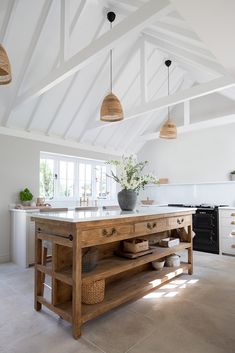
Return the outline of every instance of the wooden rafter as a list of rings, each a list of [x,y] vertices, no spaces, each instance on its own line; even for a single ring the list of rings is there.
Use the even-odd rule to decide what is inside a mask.
[[[210,119],[195,123],[181,126],[177,128],[178,135],[179,134],[194,131],[202,130],[208,128],[213,128],[213,127],[226,125],[233,124],[235,123],[235,114],[233,113],[234,114],[229,114],[221,117]],[[139,139],[146,142],[151,140],[158,139],[159,137],[159,132],[155,132],[153,133],[142,135]]]
[[[38,141],[46,143],[54,144],[67,147],[76,148],[82,150],[84,150],[107,154],[107,150],[103,148],[98,146],[94,146],[86,144],[78,143],[74,141],[72,141],[64,140],[59,137],[50,137],[43,134],[37,133],[29,133],[23,130],[15,129],[14,128],[0,127],[0,134],[10,136],[18,137],[35,141]],[[123,154],[123,150],[119,150],[119,151],[111,149],[109,151],[110,156],[111,155],[115,155],[119,156]]]
[[[132,111],[126,114],[126,116],[124,120],[115,123],[116,125],[125,123],[126,121],[134,119],[141,115],[145,114],[165,108],[165,107],[175,105],[183,102],[189,99],[193,99],[201,97],[230,87],[235,86],[235,81],[231,77],[223,76],[216,79],[206,82],[185,90],[181,91],[169,96],[159,98],[158,100],[152,101],[141,105]],[[101,125],[98,121],[95,129],[97,130],[109,127],[113,123],[106,123]]]
[[[69,53],[69,45],[70,29],[69,31],[70,15],[70,0],[61,0],[61,9],[60,38],[60,63],[64,63],[68,57]]]
[[[156,113],[156,112],[151,113],[142,120],[142,122],[139,118],[139,125],[137,125],[135,131],[131,132],[126,139],[121,142],[122,145],[125,150],[128,150],[134,141],[145,131],[146,131],[151,124],[156,118],[156,114],[157,115],[157,119],[160,123],[166,116],[166,112],[163,108],[163,110]],[[175,92],[180,89],[181,86],[184,78],[184,74],[181,74],[176,80],[176,82],[173,88],[172,87],[172,92]],[[156,93],[154,98],[156,99],[158,93],[159,94],[163,88],[167,83],[167,76]],[[174,77],[172,71],[171,75],[172,79]]]
[[[38,100],[30,116],[26,129],[26,131],[30,131],[36,116],[36,112],[37,112],[43,100],[44,95],[41,95]],[[79,19],[82,11],[80,8],[81,11],[77,11],[75,14],[71,24],[69,32],[71,36],[72,35],[75,27]],[[50,124],[47,130],[46,134],[50,135],[50,131],[52,127],[56,120],[57,114],[55,113],[58,113],[59,109],[57,109],[51,120]],[[54,71],[60,62],[61,65],[60,55],[61,57],[61,49],[60,47],[60,52],[57,57],[53,65],[52,71]],[[61,108],[65,101],[67,95],[69,94],[71,87],[72,89],[72,84],[68,87],[70,87],[70,89],[66,90],[65,94],[59,106]],[[95,35],[93,39],[97,38],[96,37],[96,32]],[[86,1],[87,0],[84,0],[84,6],[86,2]],[[72,80],[75,82],[76,79]],[[65,25],[68,26],[68,23]]]
[[[223,75],[227,74],[226,70],[219,64],[218,64],[212,60],[207,59],[190,52],[190,51],[180,48],[176,45],[167,43],[167,42],[152,36],[151,36],[147,34],[144,35],[146,39],[146,40],[154,45],[158,48],[175,57],[179,57],[182,61],[194,63],[197,67],[201,68],[208,72],[210,72],[215,75]]]
[[[123,40],[123,38],[129,35],[140,31],[150,23],[169,12],[171,8],[171,6],[167,0],[158,0],[160,1],[150,0],[144,5],[110,30],[71,58],[63,65],[49,75],[40,83],[36,85],[15,100],[15,107],[32,98],[39,96],[52,88],[87,65],[92,61],[102,52],[107,51]]]
[[[23,65],[18,76],[14,93],[10,103],[6,111],[2,120],[2,125],[6,127],[8,123],[14,106],[14,103],[19,93],[21,85],[28,67],[34,51],[36,47],[41,34],[43,28],[49,13],[53,0],[49,0],[45,2],[38,21],[36,27],[36,28],[32,37],[25,57]]]
[[[15,12],[17,3],[16,0],[10,0],[8,3],[8,5],[5,16],[4,15],[4,20],[1,28],[0,35],[0,43],[3,43],[7,36],[8,29],[9,29],[11,22]]]

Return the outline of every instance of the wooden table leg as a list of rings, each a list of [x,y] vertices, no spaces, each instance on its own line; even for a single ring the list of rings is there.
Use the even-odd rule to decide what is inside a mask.
[[[73,241],[73,288],[72,297],[73,295],[72,302],[72,323],[73,335],[75,339],[79,338],[81,335],[81,281],[82,283],[81,273],[82,269],[81,268],[81,247],[79,234],[78,230],[75,234]]]
[[[42,296],[43,292],[43,281],[42,274],[41,272],[37,270],[37,264],[39,264],[41,263],[42,255],[42,241],[40,238],[39,240],[36,233],[35,238],[35,280],[34,299],[34,307],[36,311],[40,311],[42,306],[41,303],[38,302],[37,299],[38,296]]]
[[[188,226],[188,232],[190,239],[189,238],[191,245],[191,246],[188,250],[188,264],[190,264],[191,265],[188,271],[188,274],[191,275],[193,274],[193,250],[192,233],[192,225]]]

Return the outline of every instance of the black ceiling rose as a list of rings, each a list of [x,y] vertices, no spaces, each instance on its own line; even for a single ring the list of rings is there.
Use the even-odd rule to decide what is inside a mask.
[[[172,62],[171,60],[166,60],[165,63],[166,66],[169,67],[170,67],[170,66]]]
[[[111,11],[107,13],[107,17],[108,21],[112,23],[115,19],[116,18],[116,14],[113,12]]]

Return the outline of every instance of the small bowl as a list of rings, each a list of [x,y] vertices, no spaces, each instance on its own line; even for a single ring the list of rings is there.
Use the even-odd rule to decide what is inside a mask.
[[[152,265],[155,270],[162,270],[163,266],[164,268],[165,260],[160,259],[162,260],[157,260],[152,262]]]
[[[147,199],[145,200],[141,200],[141,203],[144,205],[152,205],[154,202],[154,200]]]

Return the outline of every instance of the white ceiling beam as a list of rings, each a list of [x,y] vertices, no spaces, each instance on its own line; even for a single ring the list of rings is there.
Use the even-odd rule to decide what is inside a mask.
[[[70,34],[71,36],[79,19],[81,15],[83,10],[84,10],[86,2],[86,0],[81,0],[76,12],[73,19],[72,20],[70,27]],[[68,0],[64,0],[66,1]]]
[[[235,86],[235,81],[230,77],[223,76],[208,82],[200,84],[191,88],[181,91],[177,92],[173,95],[162,97],[154,101],[149,102],[141,105],[132,111],[126,114],[125,119],[121,121],[113,123],[103,123],[97,121],[97,125],[93,128],[97,130],[101,129],[106,128],[114,124],[116,125],[124,123],[129,120],[134,119],[141,115],[145,114],[162,109],[166,107],[175,105],[183,102],[190,99],[190,100],[198,98],[230,87]]]
[[[188,100],[189,101],[185,101],[184,104],[184,126],[189,125],[190,123],[190,101]]]
[[[178,134],[202,130],[204,129],[227,125],[235,123],[235,114],[233,113],[234,114],[227,115],[217,118],[210,119],[203,121],[191,124],[178,127],[177,128],[177,132]],[[142,140],[146,142],[152,140],[158,139],[159,137],[159,132],[160,131],[152,133],[143,135],[138,139]]]
[[[14,129],[15,128],[0,127],[0,135],[14,136],[15,137],[22,138],[45,143],[53,144],[61,146],[64,146],[68,148],[75,148],[81,150],[85,150],[95,152],[102,153],[115,156],[119,156],[123,155],[124,151],[122,150],[117,151],[110,148],[107,152],[107,150],[99,146],[94,146],[86,144],[78,143],[72,140],[63,140],[62,138],[58,137],[53,137],[42,134],[31,132],[29,133],[24,130]]]
[[[60,102],[52,117],[46,132],[47,135],[50,135],[56,122],[59,115],[59,111],[60,111],[76,82],[79,77],[80,71],[78,71],[73,77]],[[103,22],[102,20],[96,31],[94,35],[92,40],[94,40],[98,37],[103,26]],[[91,85],[89,90],[84,94],[84,97],[83,102],[84,100],[84,103],[87,98],[92,87]],[[71,121],[74,119],[72,118],[70,121]],[[70,127],[70,122],[68,124]]]
[[[4,20],[1,28],[0,35],[0,43],[2,43],[6,40],[8,31],[9,29],[13,18],[16,10],[17,4],[16,0],[10,0],[9,2],[8,0],[8,5],[5,16],[4,15]]]
[[[124,141],[120,142],[124,149],[126,150],[130,149],[132,144],[138,137],[139,136],[144,133],[152,123],[156,119],[160,124],[164,118],[165,118],[167,113],[166,110],[162,109],[162,110],[156,113],[156,112],[151,113],[145,118],[141,121],[139,118],[139,126],[137,125],[136,129],[133,129],[128,136],[128,139],[126,135],[125,143]],[[180,75],[176,81],[176,82],[173,88],[172,87],[172,92],[176,92],[181,86],[184,79],[184,75]],[[156,95],[161,92],[162,87],[167,84],[167,77],[163,82],[156,94]],[[173,78],[172,74],[171,72],[171,77]]]
[[[52,0],[49,0],[45,2],[38,21],[33,35],[26,53],[22,67],[16,81],[14,93],[10,102],[10,103],[7,108],[2,120],[2,125],[6,127],[8,123],[14,106],[15,101],[19,93],[25,74],[27,70],[32,57],[34,51],[36,47],[41,34],[43,29],[51,7],[52,5]]]
[[[172,44],[170,44],[165,41],[156,38],[147,34],[143,34],[148,42],[154,45],[160,49],[166,52],[182,59],[182,60],[194,63],[199,67],[216,75],[217,74],[223,75],[227,74],[226,70],[219,64],[215,63],[214,61],[203,58],[186,50]]]
[[[206,49],[187,42],[181,40],[173,37],[173,36],[161,32],[156,29],[151,28],[147,28],[142,32],[144,33],[158,39],[168,43],[184,50],[186,50],[201,57],[214,62],[217,62],[217,59]]]
[[[120,3],[132,9],[135,8],[135,9],[142,6],[144,3],[143,1],[139,0],[113,0],[112,2],[114,1],[116,3],[120,4]]]
[[[36,117],[36,113],[42,103],[44,95],[41,95],[38,100],[30,116],[26,127],[25,130],[29,132],[30,130],[31,132],[31,127],[32,127]],[[76,13],[73,19],[71,26],[70,25],[69,38],[71,34],[72,36],[73,31],[80,16]],[[53,65],[52,71],[54,71],[58,65],[61,61],[60,59],[61,51],[56,58],[56,59]],[[53,116],[52,120],[55,120]],[[73,22],[74,24],[74,26],[72,26]],[[85,5],[86,0],[84,2]],[[63,101],[64,103],[64,98]],[[96,38],[95,36],[94,38]]]
[[[182,17],[185,18],[191,27],[201,40],[205,43],[207,47],[214,55],[227,71],[235,78],[235,46],[233,45],[234,41],[235,25],[234,17],[235,9],[235,1],[231,0],[223,1],[225,0],[171,0]]]
[[[114,47],[119,43],[128,35],[139,32],[149,24],[158,18],[165,15],[170,11],[171,7],[169,4],[168,0],[161,0],[157,1],[153,0],[149,0],[148,2],[129,16],[115,26],[109,31],[104,34],[72,57],[62,66],[55,70],[41,82],[30,89],[15,100],[15,107],[32,98],[39,96],[49,90],[93,61],[101,53],[109,50]]]
[[[141,95],[141,99],[142,103],[146,103],[148,100],[148,74],[147,67],[148,63],[147,62],[146,43],[144,39],[145,38],[142,38],[140,50],[140,79]]]
[[[67,59],[69,55],[69,40],[70,36],[69,32],[70,18],[70,0],[61,0],[61,6],[60,31],[60,61],[62,65]]]
[[[67,139],[72,128],[78,116],[78,115],[84,104],[87,99],[88,96],[98,79],[101,74],[102,73],[104,68],[107,64],[109,59],[109,56],[106,56],[105,59],[94,77],[91,83],[87,89],[86,92],[84,92],[82,101],[81,101],[73,115],[72,118],[69,123],[63,136],[64,139]],[[81,130],[79,133],[78,140],[80,137],[83,133],[83,129],[81,129]]]
[[[168,24],[157,21],[153,27],[152,25],[152,29],[157,29],[159,33],[160,32],[164,34],[166,34],[176,39],[182,40],[183,41],[189,44],[191,44],[201,48],[207,49],[206,45],[198,38],[195,38],[195,36],[191,36],[187,31],[183,31],[182,29],[179,30],[177,26],[173,26]]]

